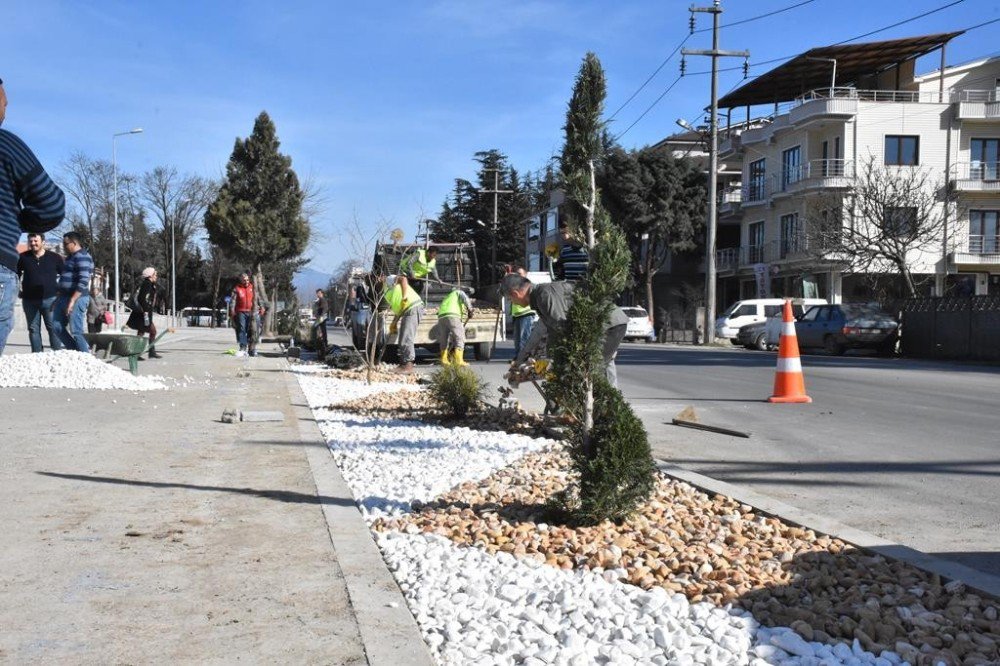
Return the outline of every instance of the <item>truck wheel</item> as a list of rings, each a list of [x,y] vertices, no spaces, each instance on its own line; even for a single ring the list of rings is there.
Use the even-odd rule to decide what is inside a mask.
[[[755,339],[753,344],[753,348],[759,351],[766,351],[768,347],[767,335],[766,332],[761,332]]]
[[[384,349],[382,359],[386,364],[398,364],[400,359],[399,354],[399,349],[398,345],[387,345]]]
[[[474,349],[474,355],[476,360],[481,361],[489,361],[491,358],[491,343],[485,342],[475,344]]]

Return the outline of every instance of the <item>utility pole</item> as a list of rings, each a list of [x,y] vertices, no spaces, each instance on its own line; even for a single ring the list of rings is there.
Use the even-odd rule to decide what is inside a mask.
[[[706,232],[705,289],[705,318],[702,342],[707,345],[713,343],[715,338],[714,330],[716,311],[716,253],[718,145],[718,58],[723,57],[744,57],[744,76],[747,75],[749,51],[727,51],[719,49],[719,22],[722,11],[721,0],[715,0],[711,7],[690,7],[689,29],[693,35],[695,23],[695,13],[711,13],[713,18],[712,50],[681,49],[682,56],[692,55],[711,56],[711,95],[710,118],[708,219]],[[681,70],[683,76],[685,65],[682,57]]]
[[[498,230],[498,194],[513,194],[514,190],[499,190],[499,168],[485,168],[484,172],[494,172],[494,186],[492,190],[482,189],[478,190],[480,194],[493,194],[493,208],[494,212],[492,228],[491,253],[491,271],[490,276],[491,280],[495,280],[497,276],[496,265],[497,236]]]

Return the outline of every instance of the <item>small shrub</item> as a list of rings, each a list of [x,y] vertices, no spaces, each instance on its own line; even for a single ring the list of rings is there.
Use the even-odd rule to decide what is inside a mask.
[[[476,373],[469,368],[446,365],[431,375],[430,380],[429,391],[433,400],[456,417],[462,418],[478,407],[487,388]]]

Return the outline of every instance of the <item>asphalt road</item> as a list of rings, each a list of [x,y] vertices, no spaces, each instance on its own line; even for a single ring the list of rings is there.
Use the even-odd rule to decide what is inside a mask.
[[[696,472],[762,493],[791,505],[902,544],[995,575],[1000,575],[1000,366],[933,362],[898,358],[884,359],[853,351],[843,356],[803,355],[805,383],[813,404],[776,405],[765,402],[772,392],[776,354],[729,348],[706,348],[627,343],[621,349],[617,365],[620,387],[646,425],[655,456]],[[751,433],[749,439],[690,430],[669,423],[686,406],[694,407],[700,422]],[[513,351],[511,342],[502,342],[490,364],[473,363],[496,392]],[[542,409],[542,401],[531,385],[523,385],[514,394],[527,408]],[[433,363],[432,355],[420,353],[421,365]]]

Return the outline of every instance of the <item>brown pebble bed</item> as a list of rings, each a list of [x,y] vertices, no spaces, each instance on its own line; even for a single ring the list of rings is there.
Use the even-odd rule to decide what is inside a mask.
[[[397,374],[393,371],[397,366],[383,364],[372,372],[371,381],[375,383],[385,383],[418,384],[420,377],[414,374]],[[367,369],[362,367],[355,369],[342,369],[332,368],[319,375],[337,379],[367,382]]]
[[[412,514],[375,522],[374,530],[435,533],[460,545],[535,559],[560,568],[614,571],[617,578],[646,589],[656,586],[684,594],[693,602],[729,603],[745,608],[766,626],[789,626],[809,641],[857,640],[869,651],[893,650],[913,664],[1000,664],[1000,603],[967,590],[960,582],[944,583],[938,576],[857,548],[841,540],[758,513],[752,507],[722,495],[711,496],[682,481],[660,475],[652,498],[622,525],[606,523],[583,527],[554,524],[547,502],[569,484],[569,456],[561,449],[532,454],[482,480],[465,483],[434,501],[415,505]],[[338,409],[383,418],[413,418],[523,434],[540,434],[542,418],[523,411],[483,410],[459,422],[444,416],[425,392],[398,391],[382,393],[334,406]]]

